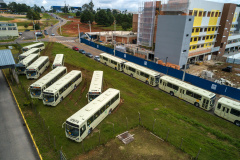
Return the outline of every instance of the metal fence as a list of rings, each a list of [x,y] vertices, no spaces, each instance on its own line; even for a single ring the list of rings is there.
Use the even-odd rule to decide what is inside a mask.
[[[201,88],[211,91],[218,94],[224,95],[237,100],[240,100],[240,91],[239,89],[223,85],[218,84],[208,80],[203,79],[199,77],[186,73],[185,76],[185,81],[190,83]],[[161,73],[166,74],[179,79],[182,79],[183,73],[183,71],[179,70],[178,70],[157,64],[153,62],[137,57],[119,51],[115,51],[115,56],[140,65],[156,71]],[[97,49],[102,50],[102,51],[113,55],[114,53],[113,49],[100,45],[82,38],[81,37],[81,42],[86,44]]]

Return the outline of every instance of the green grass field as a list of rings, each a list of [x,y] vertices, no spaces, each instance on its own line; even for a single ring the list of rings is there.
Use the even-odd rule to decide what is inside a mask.
[[[12,18],[4,17],[0,17],[0,21],[6,21],[15,20]]]
[[[106,27],[102,25],[92,25],[93,27],[97,27],[103,29],[111,30],[114,31],[114,25],[112,25],[108,27]],[[116,27],[116,31],[123,31],[122,26],[118,25]],[[132,31],[132,28],[128,29],[126,30],[128,31]]]
[[[33,100],[34,105],[41,116],[36,115],[32,108],[28,106],[29,102],[24,95],[22,89],[14,83],[12,86],[17,98],[33,134],[37,144],[44,159],[58,159],[58,153],[54,148],[53,140],[55,136],[57,151],[61,148],[66,155],[68,159],[73,159],[83,153],[91,150],[99,145],[98,140],[98,130],[101,130],[101,144],[105,144],[119,134],[129,129],[138,126],[139,113],[140,111],[142,124],[145,128],[151,131],[154,123],[154,133],[159,136],[165,139],[169,130],[168,142],[174,146],[179,147],[183,137],[183,151],[187,153],[192,157],[196,157],[200,147],[201,149],[199,159],[214,159],[218,160],[233,159],[239,159],[240,155],[239,151],[240,147],[240,128],[224,120],[181,100],[155,88],[149,86],[133,78],[106,66],[91,59],[58,43],[46,43],[46,49],[42,51],[42,55],[48,55],[52,61],[55,55],[61,53],[65,55],[65,64],[69,71],[73,69],[81,70],[83,74],[83,80],[76,90],[69,95],[59,104],[55,107],[50,107],[44,106],[41,100]],[[87,104],[86,94],[90,84],[92,74],[94,70],[100,70],[104,71],[104,90],[111,87],[120,90],[122,102],[115,110],[115,111],[100,123],[90,136],[83,140],[84,150],[83,152],[81,143],[74,142],[66,138],[62,124],[66,119]],[[34,80],[27,80],[25,76],[18,76],[26,91]],[[43,118],[46,124],[42,125]],[[50,72],[50,68],[45,73]],[[45,129],[49,127],[49,132]]]

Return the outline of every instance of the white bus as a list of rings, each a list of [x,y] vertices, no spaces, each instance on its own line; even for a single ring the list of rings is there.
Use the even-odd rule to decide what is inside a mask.
[[[235,125],[240,126],[240,102],[237,102],[227,98],[223,97],[219,99],[215,107],[214,113],[219,116],[230,121],[234,123]]]
[[[159,84],[159,88],[169,93],[170,93],[171,96],[175,96],[188,102],[195,105],[197,107],[199,107],[208,111],[212,109],[214,105],[216,97],[217,96],[213,93],[195,86],[169,76],[162,76],[160,79]]]
[[[101,53],[100,56],[100,62],[113,68],[116,70],[121,71],[123,71],[123,66],[126,61],[111,55],[106,53]]]
[[[90,102],[99,96],[102,92],[103,76],[103,71],[94,71],[91,82],[89,90],[87,95],[88,97],[88,103]]]
[[[117,107],[120,102],[120,91],[115,89],[109,88],[109,89],[96,98],[96,99],[89,103],[77,112],[70,117],[63,123],[62,128],[65,123],[65,131],[66,137],[71,139],[77,142],[81,142],[86,136],[90,134],[95,127],[109,114]]]
[[[64,66],[64,54],[56,54],[52,67],[52,69],[53,69],[59,66]]]
[[[157,86],[159,82],[160,77],[160,73],[157,72],[141,66],[131,62],[126,62],[124,65],[123,70],[124,72],[132,77],[136,78],[146,83],[151,85],[152,86]]]
[[[67,68],[63,66],[59,67],[58,67],[53,70],[43,77],[37,81],[30,85],[30,94],[32,98],[35,98],[42,99],[42,94],[43,90],[47,88],[57,81],[59,79],[66,74],[67,74]]]
[[[80,83],[82,80],[82,78],[81,71],[75,70],[73,70],[57,81],[49,87],[43,91],[43,103],[44,105],[55,106],[60,102],[72,91],[77,88],[77,87]]]
[[[38,54],[40,57],[40,49],[38,48],[33,48],[29,50],[21,54],[20,54],[18,58],[19,58],[19,61],[23,60],[25,58],[31,54]]]
[[[32,54],[30,55],[21,61],[16,65],[16,70],[18,74],[26,74],[26,68],[32,64],[32,63],[38,59],[39,55],[37,54]]]
[[[35,79],[39,78],[40,75],[46,70],[49,65],[50,61],[49,63],[49,57],[47,56],[40,56],[36,61],[26,68],[26,75],[27,79]]]
[[[46,48],[45,47],[45,46],[43,42],[39,42],[37,43],[36,43],[26,46],[25,45],[22,49],[24,52],[29,50],[33,48],[39,48],[40,50],[40,51]]]

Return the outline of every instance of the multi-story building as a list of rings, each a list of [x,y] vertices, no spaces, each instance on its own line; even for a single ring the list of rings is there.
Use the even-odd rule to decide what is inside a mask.
[[[10,23],[0,22],[0,37],[16,36],[18,36],[18,31],[17,24],[15,23]]]
[[[140,42],[141,43],[144,34],[152,36],[145,41],[149,43],[155,42],[155,51],[154,56],[165,62],[167,59],[167,62],[179,65],[181,68],[187,61],[199,61],[211,59],[212,55],[223,55],[225,51],[238,49],[240,45],[240,36],[239,31],[240,21],[239,17],[240,7],[235,4],[229,3],[221,3],[202,0],[168,0],[168,2],[164,4],[160,4],[160,10],[159,14],[156,14],[157,2],[153,1],[154,5],[150,6],[145,5],[142,10],[140,7],[140,14],[148,11],[156,16],[154,17],[147,15],[151,19],[150,23],[144,25],[151,29],[147,32],[143,32],[138,33]],[[189,23],[186,19],[191,18],[193,15],[193,24]],[[193,33],[187,34],[184,34],[188,32],[190,27]],[[154,21],[157,26],[155,33],[154,31]],[[180,18],[185,24],[180,25]],[[153,13],[149,11],[156,11]],[[139,30],[140,26],[137,26]],[[154,36],[150,35],[154,33]],[[142,19],[139,18],[138,21]],[[156,36],[156,41],[154,40]]]

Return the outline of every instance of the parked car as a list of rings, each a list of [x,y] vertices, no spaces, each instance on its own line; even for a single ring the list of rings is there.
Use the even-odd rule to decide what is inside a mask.
[[[31,31],[27,29],[26,28],[25,32]]]
[[[232,66],[227,66],[227,67],[222,69],[222,71],[228,72],[232,72]]]
[[[86,56],[90,58],[92,58],[94,56],[90,53],[85,53]]]
[[[22,32],[19,32],[19,35],[22,35]]]
[[[47,35],[48,35],[48,34],[47,30],[44,30],[44,34]]]
[[[76,51],[79,51],[79,48],[75,46],[73,46],[72,49]]]
[[[95,60],[99,62],[100,62],[100,57],[99,56],[95,56],[94,59]]]
[[[52,32],[51,36],[55,36],[54,32],[53,34]]]
[[[84,50],[80,49],[79,52],[80,53],[85,54],[86,52]]]

